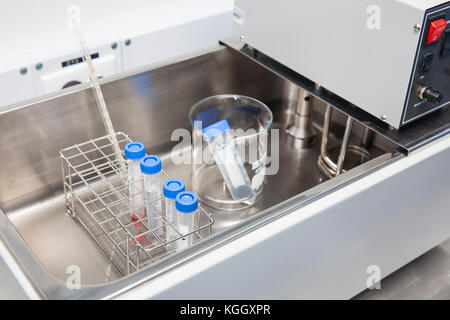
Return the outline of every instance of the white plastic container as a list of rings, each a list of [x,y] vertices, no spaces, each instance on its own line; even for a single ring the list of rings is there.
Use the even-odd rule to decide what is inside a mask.
[[[163,226],[162,215],[161,190],[160,176],[161,168],[161,160],[156,155],[148,155],[141,159],[140,164],[141,171],[144,177],[144,186],[147,218],[149,230],[158,235],[163,236],[162,224]]]
[[[253,194],[252,183],[247,173],[242,160],[240,158],[235,146],[235,141],[231,134],[229,134],[230,127],[227,120],[225,119],[213,124],[203,129],[204,136],[208,143],[209,148],[222,175],[226,185],[233,199],[250,198]]]
[[[167,242],[168,242],[180,236],[175,229],[177,228],[177,212],[175,204],[176,202],[176,196],[181,192],[185,191],[185,187],[184,183],[180,180],[176,179],[170,179],[165,182],[163,186],[163,193],[165,197],[165,217],[167,225],[165,229],[166,232],[165,237]],[[168,244],[169,249],[175,249],[173,243]]]
[[[127,160],[128,175],[129,187],[129,193],[130,205],[133,210],[131,217],[132,222],[136,222],[140,219],[145,219],[145,212],[144,205],[145,201],[144,196],[144,182],[142,174],[140,168],[140,161],[145,155],[145,148],[143,144],[139,142],[129,142],[125,147],[125,156]]]
[[[177,210],[177,228],[180,233],[185,236],[181,239],[176,242],[177,250],[182,250],[189,247],[193,244],[194,234],[186,235],[191,232],[194,231],[196,219],[195,213],[196,213],[198,206],[198,198],[193,192],[185,191],[179,193],[176,197],[176,201],[175,205]]]

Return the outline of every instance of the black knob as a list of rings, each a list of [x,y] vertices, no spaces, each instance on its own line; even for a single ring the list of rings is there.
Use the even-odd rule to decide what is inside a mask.
[[[443,95],[438,91],[430,87],[425,87],[427,88],[423,88],[423,90],[421,93],[421,98],[423,99],[431,102],[437,104],[441,102],[443,98]]]

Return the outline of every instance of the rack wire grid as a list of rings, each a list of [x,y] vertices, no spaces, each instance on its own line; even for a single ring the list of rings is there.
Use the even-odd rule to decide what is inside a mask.
[[[64,188],[65,199],[68,213],[79,221],[98,244],[124,277],[145,267],[186,247],[186,243],[193,244],[211,235],[211,227],[214,222],[213,218],[200,205],[194,214],[195,220],[195,228],[186,234],[179,231],[175,222],[167,220],[164,213],[166,203],[163,198],[143,202],[137,205],[133,205],[130,199],[140,194],[145,199],[144,190],[138,190],[139,183],[130,184],[127,173],[123,172],[109,136],[105,136],[78,144],[60,151]],[[127,143],[133,141],[125,134],[120,132],[115,135],[122,151]],[[152,218],[159,221],[156,227],[150,227],[147,217],[147,208],[152,210]],[[171,177],[162,169],[161,178],[161,185]]]

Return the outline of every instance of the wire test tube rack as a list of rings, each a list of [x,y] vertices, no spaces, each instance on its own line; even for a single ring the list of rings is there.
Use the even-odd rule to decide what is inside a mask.
[[[82,225],[103,250],[122,275],[126,276],[172,254],[177,251],[177,241],[184,241],[186,237],[192,235],[194,244],[210,236],[213,219],[200,205],[195,213],[196,220],[194,229],[188,233],[182,234],[173,221],[167,221],[165,215],[165,202],[163,197],[137,206],[131,206],[130,197],[145,190],[138,190],[130,184],[128,178],[121,169],[121,164],[115,155],[113,143],[109,135],[71,146],[60,151],[64,189],[67,212]],[[132,221],[132,214],[139,211],[144,212],[148,204],[152,205],[158,201],[162,202],[162,210],[153,210],[158,215],[161,222],[156,228],[150,229],[145,216],[137,215],[138,220]],[[125,145],[132,141],[126,134],[120,132],[115,135],[122,151]],[[162,169],[161,174],[161,185],[171,177]],[[165,237],[167,229],[172,229],[170,240]]]

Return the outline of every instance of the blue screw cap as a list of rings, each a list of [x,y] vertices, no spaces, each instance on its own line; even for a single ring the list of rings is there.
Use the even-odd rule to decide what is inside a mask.
[[[129,142],[125,147],[125,157],[130,160],[138,160],[145,156],[145,149],[144,145],[140,142]]]
[[[170,179],[165,182],[163,186],[163,193],[165,197],[171,199],[175,199],[178,194],[179,193],[185,191],[185,185],[181,180],[175,179]]]
[[[223,119],[206,127],[202,130],[205,135],[212,139],[221,134],[231,129],[230,125],[226,119]]]
[[[148,155],[141,159],[140,163],[140,167],[143,174],[155,174],[161,171],[161,162],[160,158],[154,155]]]
[[[192,192],[188,191],[184,191],[179,193],[176,197],[176,201],[175,206],[177,210],[183,213],[190,213],[196,211],[198,207],[198,197]]]

